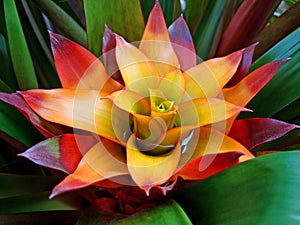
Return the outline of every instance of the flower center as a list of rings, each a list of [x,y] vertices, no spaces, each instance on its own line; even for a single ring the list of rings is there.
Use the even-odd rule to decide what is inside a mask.
[[[166,101],[162,101],[160,104],[156,105],[155,104],[154,111],[164,113],[171,111],[173,108],[174,102],[172,101],[164,100]]]
[[[162,125],[166,128],[165,130],[172,128],[173,128],[174,124],[174,120],[176,112],[176,109],[174,105],[174,101],[171,101],[167,100],[163,93],[159,90],[155,89],[149,89],[150,94],[151,114],[150,116],[153,118],[161,118],[164,123],[166,124]]]
[[[162,143],[166,131],[174,127],[175,116],[177,112],[176,107],[174,104],[176,102],[167,100],[161,91],[156,89],[149,89],[150,95],[151,114],[149,116],[139,115],[135,115],[134,120],[134,132],[137,132],[138,136],[137,143],[142,151],[146,154],[155,155],[160,155],[165,153],[170,150],[175,146],[171,145],[165,145]]]

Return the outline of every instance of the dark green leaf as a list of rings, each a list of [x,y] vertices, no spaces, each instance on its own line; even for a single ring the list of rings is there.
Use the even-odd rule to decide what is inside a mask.
[[[51,0],[42,0],[44,1],[37,0],[33,0],[37,7],[41,8],[40,9],[51,21],[61,32],[69,38],[80,44],[84,46],[86,46],[86,34],[83,28],[69,15],[61,8]]]
[[[6,37],[7,37],[7,35],[5,21],[4,8],[3,1],[1,1],[0,6],[0,34],[1,34]]]
[[[41,12],[36,6],[33,1],[22,1],[22,5],[28,5],[30,11],[28,16],[35,20],[35,22],[39,30],[38,32],[40,32],[47,45],[48,46],[50,47],[49,40],[48,26],[47,22],[44,17],[44,16]],[[27,12],[26,14],[28,14]]]
[[[142,11],[144,18],[145,21],[147,21],[150,13],[155,3],[155,0],[140,0],[140,3]]]
[[[214,58],[218,47],[219,46],[222,35],[225,29],[228,25],[231,20],[234,13],[238,7],[239,0],[232,0],[227,2],[224,8],[224,9],[214,36],[213,39],[211,46],[210,52],[209,53],[208,58]]]
[[[0,174],[0,180],[1,184],[0,191],[0,214],[20,213],[27,212],[32,212],[66,210],[77,210],[85,205],[84,201],[78,196],[73,193],[56,198],[52,200],[48,199],[50,193],[49,191],[60,181],[56,177],[44,176],[13,175],[9,174]]]
[[[288,35],[278,43],[262,56],[254,62],[251,68],[250,67],[250,71],[252,71],[265,64],[271,61],[279,60],[281,59],[290,57],[298,51],[300,47],[300,41],[299,37],[300,33],[300,28],[298,28],[290,34]]]
[[[298,99],[287,106],[279,112],[274,115],[274,118],[276,118],[280,120],[286,121],[290,121],[291,122],[299,117],[300,113],[300,98],[298,98]]]
[[[8,45],[7,41],[4,36],[0,34],[0,72],[0,77],[3,81],[5,83],[12,89],[15,90],[17,90],[17,84],[14,73],[9,52]]]
[[[49,211],[72,210],[77,210],[84,206],[84,202],[82,202],[82,199],[78,199],[78,197],[72,193],[68,195],[61,196],[50,200],[49,199],[50,192],[46,192],[34,193],[29,195],[25,195],[8,198],[0,199],[0,214],[10,214],[14,213],[33,212]]]
[[[170,225],[168,224],[176,225],[180,225],[191,224],[190,220],[180,206],[173,200],[170,200],[166,202],[138,212],[134,214],[124,218],[120,219],[116,215],[112,215],[102,214],[95,210],[89,210],[83,214],[77,223],[77,225],[83,225],[87,224],[94,225],[106,224],[117,225],[126,225],[124,224],[133,225],[141,225],[139,224],[148,225],[156,224],[163,225]]]
[[[38,86],[33,65],[29,51],[27,45],[20,21],[15,3],[16,1],[4,0],[4,6],[5,16],[7,31],[9,47],[13,65],[19,87],[22,90],[37,88]]]
[[[102,52],[102,38],[104,33],[105,23],[112,31],[121,35],[128,41],[131,42],[140,40],[143,32],[144,26],[144,21],[142,13],[139,4],[139,0],[133,0],[129,1],[125,0],[103,0],[99,1],[89,0],[84,0],[84,4],[86,20],[88,40],[88,44],[89,50],[97,56],[100,56]]]
[[[300,152],[285,152],[266,155],[238,165],[200,182],[182,191],[177,197],[180,203],[194,224],[216,225],[217,224],[227,225],[237,224],[241,225],[258,224],[300,224],[300,219],[299,215],[300,209],[300,195],[298,194],[300,186],[300,173],[299,169],[300,157]]]
[[[300,0],[298,3],[294,5],[286,11],[283,15],[278,18],[269,26],[264,29],[254,38],[253,42],[259,42],[259,45],[255,52],[254,58],[256,59],[286,36],[300,26],[300,22],[299,18],[300,12]]]
[[[25,33],[31,34],[29,39],[29,41],[32,36],[33,32],[37,38],[38,41],[43,50],[50,62],[54,65],[53,58],[50,49],[48,33],[47,32],[47,36],[45,36],[46,27],[44,25],[41,17],[36,7],[30,7],[29,3],[28,5],[26,1],[22,1],[22,4],[24,9],[24,13],[21,14],[28,16],[27,17],[28,21],[28,25],[29,27],[29,23],[32,30],[29,31],[29,29],[25,30]]]
[[[256,152],[261,151],[268,149],[283,150],[281,151],[288,150],[295,150],[300,149],[300,148],[295,145],[300,144],[300,130],[295,130],[280,138],[272,142],[266,144],[256,149]]]
[[[9,169],[7,167],[7,163],[4,157],[0,154],[0,172],[7,173],[9,172]],[[2,144],[1,141],[0,143]]]
[[[77,7],[76,6],[77,6],[74,1],[68,1],[56,0],[52,0],[58,5],[70,16],[79,24],[80,24],[85,21],[83,21],[79,20],[81,19],[78,14],[80,13],[80,16],[83,16],[83,9],[81,12],[81,9]],[[72,6],[75,7],[77,11],[74,11],[74,8],[73,10]]]
[[[85,202],[78,196],[73,193],[61,196],[57,198],[50,200],[48,198],[50,194],[49,190],[50,190],[60,181],[56,177],[44,176],[30,176],[20,175],[4,174],[0,174],[0,180],[1,184],[0,193],[0,214],[20,213],[27,212],[34,212],[64,210],[76,210],[80,209],[85,206]]]
[[[197,55],[203,59],[207,59],[212,46],[213,41],[221,18],[223,14],[223,11],[226,5],[226,1],[221,0],[218,0],[214,1],[209,1],[201,20],[199,25],[193,36],[194,42],[195,47]]]
[[[207,6],[209,0],[186,0],[186,7],[185,16],[187,24],[188,24],[192,34],[194,34],[199,24]]]
[[[300,34],[300,28],[296,30],[272,48],[255,62],[251,68],[253,70],[266,63],[272,61],[289,57],[293,58],[288,61],[279,69],[277,73],[274,77],[249,104],[247,107],[253,110],[254,113],[249,114],[244,114],[245,116],[258,117],[268,117],[272,116],[277,113],[288,105],[300,98],[300,63],[299,65],[300,57],[300,42],[299,38]]]
[[[50,63],[48,59],[39,45],[36,39],[32,38],[29,42],[28,44],[33,54],[32,58],[36,71],[37,75],[41,88],[57,88],[61,87],[61,83],[60,82],[54,66]]]
[[[9,93],[13,92],[11,88],[5,83],[0,79],[0,91]]]
[[[43,212],[33,212],[29,213],[9,214],[0,214],[0,218],[1,224],[10,225],[31,225],[35,224],[42,225],[52,225],[57,224],[61,225],[65,224],[67,225],[74,224],[78,218],[80,213],[77,211],[47,211]]]
[[[22,2],[24,7],[24,11],[22,7],[20,11],[21,13],[20,18],[22,19],[24,32],[27,38],[29,47],[32,55],[32,59],[35,67],[40,86],[44,88],[48,88],[61,87],[55,68],[54,63],[53,57],[51,53],[49,42],[48,31],[45,39],[43,32],[45,28],[37,25],[41,23],[40,17],[35,17],[36,13],[33,9],[37,10],[36,8],[30,7],[24,2]]]
[[[26,146],[31,146],[41,140],[42,138],[41,134],[19,113],[16,109],[12,107],[1,101],[0,102],[0,130],[5,133],[17,140],[21,142]]]
[[[175,19],[176,19],[180,16],[181,12],[180,0],[161,0],[158,2],[160,2],[164,15],[165,20],[168,27]]]
[[[51,176],[38,176],[20,175],[4,174],[0,174],[0,181],[1,185],[0,192],[0,199],[2,199],[17,196],[40,192],[51,190],[59,181],[59,179],[55,177]]]
[[[175,20],[179,17],[181,13],[181,9],[180,2],[179,0],[159,0],[159,2],[162,8],[164,15],[165,20],[168,27],[174,20]],[[147,21],[148,19],[148,17],[155,3],[155,0],[140,0],[141,8],[144,16],[144,20]]]
[[[54,63],[53,57],[51,53],[49,42],[48,32],[46,32],[46,38],[44,35],[45,27],[39,24],[43,21],[39,21],[42,19],[39,15],[36,7],[32,7],[24,1],[22,1],[24,7],[20,7],[20,18],[22,21],[23,28],[28,44],[36,72],[40,87],[46,88],[50,88],[61,87],[55,68]]]

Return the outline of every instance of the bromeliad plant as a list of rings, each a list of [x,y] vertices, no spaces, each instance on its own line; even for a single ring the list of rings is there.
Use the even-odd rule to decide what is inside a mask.
[[[237,86],[227,90],[221,90],[236,72],[246,50],[242,50],[225,57],[212,59],[196,65],[196,58],[192,41],[182,16],[171,25],[170,30],[173,42],[171,42],[159,3],[156,4],[151,12],[141,41],[138,48],[128,43],[121,37],[106,29],[107,43],[115,42],[115,57],[124,85],[109,77],[102,63],[85,49],[61,36],[51,33],[51,42],[56,66],[64,89],[42,90],[31,90],[19,93],[32,110],[44,119],[48,121],[98,134],[87,149],[82,149],[77,138],[86,145],[89,141],[78,134],[66,134],[74,143],[64,140],[64,135],[59,138],[59,149],[51,150],[51,139],[35,146],[21,155],[26,157],[43,166],[66,171],[65,164],[69,163],[76,169],[53,189],[52,197],[67,191],[74,190],[95,184],[110,190],[120,186],[120,191],[138,187],[145,193],[140,197],[135,195],[137,203],[143,204],[153,200],[152,194],[155,189],[161,190],[160,198],[172,190],[180,178],[188,181],[199,180],[236,164],[241,155],[245,154],[245,159],[254,157],[248,150],[225,134],[232,124],[234,118],[240,111],[245,110],[243,107],[274,74],[282,62],[271,63],[251,74]],[[269,74],[257,84],[246,81],[252,79],[256,80],[263,72]],[[69,149],[77,143],[79,150],[80,162],[72,156],[77,149]],[[178,44],[177,52],[173,50],[172,43]],[[122,195],[117,192],[116,196],[122,201]],[[68,151],[69,157],[64,157],[64,151]],[[201,162],[206,164],[203,168],[199,168]],[[189,45],[190,49],[179,49],[184,47]],[[58,160],[61,164],[62,168],[57,165]],[[175,35],[182,31],[181,36]],[[244,91],[237,92],[241,87]],[[186,55],[184,51],[190,50]]]
[[[101,216],[92,219],[101,222],[120,219],[131,223],[144,221],[147,217],[155,216],[162,224],[164,215],[171,215],[165,223],[179,222],[189,223],[189,220],[174,200],[163,203],[168,207],[159,204],[171,197],[175,197],[185,208],[193,221],[203,221],[184,205],[199,203],[204,196],[197,196],[197,190],[204,190],[206,178],[245,161],[251,160],[229,170],[228,180],[234,186],[239,176],[239,168],[249,165],[255,168],[257,160],[254,156],[270,153],[274,151],[253,152],[258,146],[281,137],[299,126],[269,118],[252,118],[236,120],[239,113],[243,111],[250,113],[246,106],[272,78],[287,58],[269,62],[248,73],[251,66],[256,43],[238,50],[239,43],[231,49],[232,43],[225,41],[233,25],[229,25],[221,40],[216,57],[203,61],[196,58],[196,49],[188,26],[182,14],[167,28],[160,4],[157,0],[150,14],[140,42],[131,44],[106,26],[103,39],[102,62],[84,47],[56,33],[49,32],[51,46],[55,64],[62,88],[50,89],[33,89],[12,94],[0,93],[0,99],[18,109],[47,139],[35,145],[19,155],[27,158],[39,165],[50,169],[47,173],[55,174],[62,180],[52,189],[49,202],[58,199],[64,203],[77,201],[80,195],[88,200],[92,206],[80,219],[78,223],[88,223],[90,213]],[[240,14],[249,3],[245,1],[236,14]],[[189,196],[189,191],[183,191],[177,196],[178,190],[195,190],[195,195]],[[210,177],[207,182],[218,182],[217,176]],[[64,194],[71,191],[77,193],[76,197]],[[98,47],[93,46],[89,48],[96,53]],[[229,49],[237,51],[227,55]],[[6,9],[11,4],[6,1]],[[279,157],[273,160],[280,163]],[[87,1],[85,11],[89,8]],[[94,36],[88,39],[95,41]],[[43,8],[47,4],[39,4]]]

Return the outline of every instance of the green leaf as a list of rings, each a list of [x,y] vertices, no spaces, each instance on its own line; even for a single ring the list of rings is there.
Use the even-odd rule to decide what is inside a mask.
[[[85,202],[79,196],[74,193],[72,193],[50,200],[49,201],[50,190],[60,181],[56,177],[44,176],[13,175],[9,174],[1,174],[0,177],[1,186],[0,189],[0,214],[22,213],[27,212],[55,211],[62,210],[76,210],[80,209],[85,206]]]
[[[298,1],[300,0],[284,0],[284,1],[287,5],[291,6],[297,2]]]
[[[268,23],[269,19],[272,15],[281,1],[279,0],[245,0],[237,10],[233,16],[231,20],[223,34],[217,53],[218,56],[223,56],[240,49],[249,46],[251,42],[257,33]]]
[[[5,83],[0,79],[0,91],[4,92],[11,93],[13,92],[11,88]]]
[[[295,150],[300,149],[296,147],[298,146],[292,146],[295,145],[295,144],[293,140],[296,140],[296,144],[300,142],[299,138],[297,137],[300,133],[300,130],[299,129],[292,131],[280,138],[270,142],[264,144],[255,149],[254,150],[255,153],[267,151],[271,149],[271,150],[275,150],[284,151],[288,149],[291,150]]]
[[[292,121],[297,119],[300,114],[300,98],[298,98],[298,99],[287,106],[279,112],[274,115],[274,118],[276,118],[280,120],[287,121],[293,122]]]
[[[155,0],[140,0],[140,4],[144,18],[144,21],[147,21],[150,13],[155,3]]]
[[[0,34],[0,72],[0,77],[3,81],[5,83],[12,89],[15,90],[17,89],[17,84],[14,73],[12,65],[11,58],[9,52],[8,45],[7,41],[4,36]]]
[[[22,90],[37,88],[38,86],[33,65],[22,28],[15,3],[16,1],[4,0],[4,6],[5,16],[7,31],[9,47],[13,65],[19,87]]]
[[[203,16],[209,0],[186,0],[186,8],[185,15],[186,21],[191,31],[191,34],[194,34]],[[198,10],[195,10],[196,9]]]
[[[294,5],[286,11],[283,15],[278,18],[272,23],[264,29],[254,38],[253,42],[259,42],[259,45],[257,49],[256,47],[254,58],[256,59],[286,36],[300,26],[300,22],[299,18],[300,12],[300,1]]]
[[[216,56],[216,53],[221,40],[222,35],[224,31],[232,19],[233,14],[234,14],[238,7],[239,0],[232,0],[227,2],[225,6],[221,17],[217,27],[216,30],[211,46],[210,52],[209,53],[208,58],[212,58]]]
[[[1,101],[0,102],[0,130],[5,133],[17,140],[23,143],[27,147],[31,146],[41,140],[42,140],[42,136],[41,135],[23,116],[14,108]],[[0,136],[2,136],[1,132]]]
[[[35,8],[37,7],[30,7],[30,6],[26,1],[22,1],[23,9],[24,7],[24,11],[25,12],[21,11],[23,15],[26,15],[30,24],[32,28],[32,31],[30,31],[31,37],[30,35],[31,38],[33,33],[34,33],[38,40],[42,48],[49,59],[50,61],[51,59],[53,64],[53,57],[52,57],[50,49],[49,50],[50,45],[48,43],[47,45],[46,39],[43,35],[45,35],[45,31],[46,27],[41,24],[42,23],[41,19],[43,19],[37,14],[38,12],[39,11]],[[24,34],[29,33],[28,29]],[[47,40],[48,41],[49,41],[49,37]],[[38,16],[38,18],[35,17]]]
[[[262,156],[238,165],[200,182],[184,190],[176,197],[194,224],[199,224],[212,225],[219,224],[226,225],[237,224],[241,225],[258,224],[300,224],[300,219],[299,215],[300,207],[300,197],[299,193],[300,183],[300,173],[299,169],[300,157],[300,152],[283,152]]]
[[[179,0],[159,0],[160,5],[161,5],[164,16],[167,26],[168,26],[175,20],[179,17],[181,13],[181,9],[180,2]],[[155,0],[140,0],[140,3],[142,11],[144,16],[144,20],[147,21],[149,16],[150,12],[154,6],[155,2]]]
[[[0,199],[0,214],[10,214],[15,213],[34,212],[49,211],[72,210],[76,210],[80,209],[82,204],[84,205],[82,199],[78,199],[78,196],[71,194],[58,197],[54,199],[50,200],[49,199],[50,192],[48,190],[47,192],[33,193],[29,195],[25,195],[8,198]]]
[[[58,0],[51,0],[53,1],[58,5],[70,16],[79,24],[81,25],[81,22],[85,22],[80,20],[79,15],[83,17],[84,20],[83,9],[79,8],[75,2],[75,1],[70,2],[66,1]],[[78,3],[78,0],[77,1]]]
[[[300,46],[300,42],[299,38],[300,32],[300,28],[298,28],[290,34],[288,35],[273,47],[262,56],[254,62],[250,69],[250,72],[267,63],[271,61],[279,60],[281,59],[290,57],[299,50]]]
[[[0,214],[0,218],[1,224],[18,225],[22,224],[23,225],[30,225],[35,224],[42,225],[67,224],[65,225],[75,224],[77,219],[78,219],[80,213],[77,211],[46,211],[44,212],[22,213],[16,214],[10,215],[12,214]]]
[[[144,21],[142,13],[139,4],[139,0],[103,0],[99,1],[89,0],[84,0],[84,4],[86,20],[88,40],[88,44],[89,50],[97,56],[100,56],[102,52],[102,37],[104,33],[105,24],[114,32],[124,37],[127,41],[131,42],[140,40],[144,29]]]
[[[61,32],[69,38],[78,43],[84,46],[86,46],[86,33],[82,27],[69,15],[61,8],[51,0],[42,0],[44,1],[37,0],[33,0],[33,1],[36,5],[51,21]]]
[[[3,0],[0,5],[0,34],[1,34],[6,37],[7,37],[6,27],[5,22],[4,7],[3,3],[2,5]]]
[[[0,154],[0,174],[1,172],[4,173],[8,173],[9,171],[9,169],[7,167],[7,163],[4,157]]]
[[[4,174],[0,174],[0,181],[1,185],[0,190],[0,199],[1,199],[29,194],[46,191],[51,190],[59,181],[59,179],[53,176],[40,176],[20,175]]]
[[[158,1],[160,2],[164,15],[165,20],[168,27],[174,20],[175,20],[179,17],[181,13],[181,9],[180,2],[179,0],[162,0]],[[152,8],[154,5],[153,3]]]
[[[223,13],[223,11],[226,5],[226,1],[221,0],[218,0],[214,1],[209,1],[199,25],[193,36],[194,43],[197,55],[203,59],[207,59],[212,46],[213,41],[221,18]]]
[[[53,57],[50,49],[48,32],[46,32],[47,37],[44,37],[44,26],[39,26],[41,18],[37,16],[39,12],[36,7],[32,7],[24,1],[22,0],[23,6],[20,10],[20,18],[22,19],[23,29],[28,41],[28,45],[31,51],[32,57],[33,62],[35,67],[37,76],[39,81],[40,87],[47,88],[61,87],[55,68],[54,63]]]
[[[244,116],[249,117],[270,117],[282,110],[288,105],[300,98],[300,63],[299,65],[300,57],[300,43],[299,39],[300,33],[300,28],[299,28],[285,38],[267,52],[254,63],[250,69],[251,71],[268,62],[289,57],[291,57],[291,60],[287,61],[278,71],[274,77],[255,97],[248,105],[247,107],[253,110],[254,113],[249,114],[244,114]]]
[[[95,210],[90,209],[81,216],[76,225],[83,225],[87,224],[94,225],[102,224],[119,225],[141,225],[139,224],[148,225],[156,224],[163,225],[170,225],[168,224],[177,225],[184,225],[186,224],[191,225],[191,222],[182,209],[174,200],[171,200],[144,210],[138,212],[127,217],[120,215],[114,215],[102,214]]]

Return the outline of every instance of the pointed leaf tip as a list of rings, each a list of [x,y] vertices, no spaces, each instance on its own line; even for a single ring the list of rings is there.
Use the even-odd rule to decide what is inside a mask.
[[[226,85],[226,87],[231,87],[235,85],[241,81],[247,74],[251,66],[253,57],[254,51],[258,43],[258,42],[255,43],[241,50],[243,52],[241,61],[237,69],[237,70],[233,76],[230,80]]]
[[[168,29],[171,41],[175,52],[177,56],[182,70],[185,71],[190,68],[196,65],[196,55],[192,37],[190,33],[189,28],[183,16],[180,16],[179,18],[172,23]]]
[[[51,48],[54,53],[56,49],[61,47],[63,46],[62,44],[63,42],[61,41],[67,38],[65,38],[61,35],[55,33],[51,31],[48,31],[50,39]]]
[[[78,165],[76,169],[73,173],[69,175],[52,190],[50,197],[52,198],[60,194],[74,190],[80,189],[86,187],[96,184],[102,187],[103,183],[101,182],[109,181],[110,178],[128,175],[128,171],[126,166],[125,159],[121,146],[105,139],[102,139],[94,145],[83,157]],[[111,180],[112,182],[104,186],[109,187],[114,186],[114,188],[117,183],[117,186],[122,185],[122,182],[118,180]]]
[[[124,81],[123,80],[117,64],[115,51],[116,45],[116,37],[115,39],[116,34],[105,24],[105,29],[104,34],[102,40],[103,43],[102,50],[103,63],[104,63],[106,69],[111,77],[123,85],[124,85]]]
[[[21,96],[22,92],[18,91],[17,92],[17,93],[8,94],[4,93],[0,93],[0,100],[5,102],[10,105],[14,107],[22,113],[45,137],[50,138],[68,131],[68,128],[61,126],[57,124],[50,123],[50,122],[43,119],[35,113]]]
[[[60,35],[53,33],[49,33],[50,37],[52,52],[53,50],[54,59],[56,67],[61,83],[64,88],[79,89],[86,89],[99,90],[110,93],[112,91],[122,88],[120,84],[114,80],[107,74],[106,70],[100,60],[85,48],[78,44]]]
[[[113,33],[115,37],[116,42],[116,46],[119,47],[125,45],[127,43],[123,37],[115,33]]]
[[[127,162],[128,170],[132,178],[137,185],[147,193],[149,194],[151,188],[155,186],[160,185],[168,181],[175,171],[179,162],[181,153],[181,146],[179,142],[176,147],[169,152],[159,156],[153,156],[145,154],[140,151],[136,141],[136,136],[132,135],[129,139],[127,145]]]
[[[269,118],[252,118],[248,119],[238,120],[234,122],[232,127],[228,135],[233,138],[245,146],[247,149],[252,150],[259,146],[263,144],[277,139],[281,137],[291,131],[295,129],[299,129],[300,126]]]
[[[281,65],[290,60],[292,60],[292,58],[290,57],[286,58],[285,58],[277,61],[279,65]],[[276,61],[275,60],[275,62],[276,62]]]
[[[146,185],[148,186],[144,186],[140,187],[145,193],[148,198],[150,196],[150,192],[153,186],[152,186]]]
[[[103,54],[109,51],[114,49],[116,46],[116,41],[115,37],[116,35],[105,23],[105,29],[104,34],[102,40],[103,38],[103,45],[102,52]]]
[[[37,144],[30,148],[26,151],[17,155],[28,159],[41,166],[57,170],[64,172],[68,174],[73,172],[76,168],[83,155],[96,143],[96,139],[92,136],[88,136],[70,134],[66,134],[48,139]]]
[[[154,61],[156,66],[161,76],[175,69],[179,66],[179,62],[172,46],[170,39],[163,12],[159,3],[155,4],[155,5],[150,13],[143,35],[142,39],[140,43],[139,48],[149,59]]]
[[[260,67],[254,71],[252,72],[240,81],[239,83],[232,87],[223,89],[223,93],[226,100],[232,103],[240,106],[244,106],[249,103],[252,98],[271,80],[276,73],[280,66],[288,60],[290,59],[286,58],[284,59],[271,62],[270,62]]]
[[[103,39],[105,38],[105,34],[107,33],[113,36],[115,35],[113,31],[105,24],[105,27]]]
[[[148,88],[156,88],[157,86],[159,75],[157,69],[154,65],[144,53],[139,49],[133,45],[127,42],[119,35],[115,34],[116,44],[116,60],[121,73],[125,84],[127,88],[136,92],[144,96],[149,96]]]
[[[270,17],[281,1],[275,0],[245,0],[238,8],[227,27],[223,33],[220,43],[218,48],[217,55],[224,55],[243,47],[249,45],[255,36],[267,23]]]
[[[160,34],[165,35],[167,29],[165,21],[163,12],[159,2],[156,2],[154,6],[149,15],[148,21],[143,35],[143,39],[145,39],[144,36],[148,36],[147,37],[146,39],[151,40],[151,39],[155,40],[155,36],[152,35],[154,34],[158,35]],[[166,38],[168,39],[169,38],[165,36],[165,38]]]

